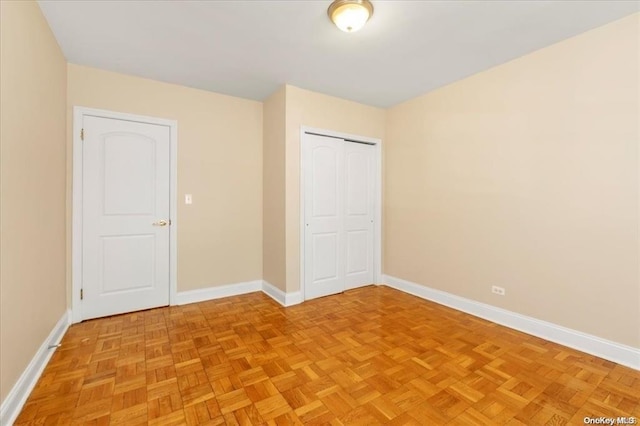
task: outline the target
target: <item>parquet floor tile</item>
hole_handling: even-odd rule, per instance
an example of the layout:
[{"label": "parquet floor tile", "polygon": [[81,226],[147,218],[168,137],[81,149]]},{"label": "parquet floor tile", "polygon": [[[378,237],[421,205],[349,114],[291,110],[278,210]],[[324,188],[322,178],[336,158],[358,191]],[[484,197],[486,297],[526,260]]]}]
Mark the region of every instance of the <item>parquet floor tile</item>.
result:
[{"label": "parquet floor tile", "polygon": [[380,425],[550,425],[583,424],[584,417],[640,416],[640,372],[428,302],[386,287],[370,286],[284,308],[261,292],[177,307],[167,307],[83,322],[70,327],[18,417],[16,424],[97,425]]}]

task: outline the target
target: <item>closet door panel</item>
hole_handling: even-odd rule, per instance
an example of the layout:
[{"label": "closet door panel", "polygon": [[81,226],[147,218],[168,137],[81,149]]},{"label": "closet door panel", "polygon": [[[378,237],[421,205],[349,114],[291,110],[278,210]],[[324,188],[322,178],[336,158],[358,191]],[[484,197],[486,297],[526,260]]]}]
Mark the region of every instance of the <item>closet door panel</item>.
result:
[{"label": "closet door panel", "polygon": [[344,179],[345,195],[343,220],[345,232],[345,285],[347,289],[373,284],[373,243],[374,199],[375,176],[374,172],[375,148],[371,145],[349,142],[345,142]]},{"label": "closet door panel", "polygon": [[344,274],[344,255],[343,202],[344,194],[343,175],[344,145],[342,140],[321,136],[309,135],[305,142],[309,144],[306,148],[305,171],[305,298],[309,299],[343,292],[345,287]]}]

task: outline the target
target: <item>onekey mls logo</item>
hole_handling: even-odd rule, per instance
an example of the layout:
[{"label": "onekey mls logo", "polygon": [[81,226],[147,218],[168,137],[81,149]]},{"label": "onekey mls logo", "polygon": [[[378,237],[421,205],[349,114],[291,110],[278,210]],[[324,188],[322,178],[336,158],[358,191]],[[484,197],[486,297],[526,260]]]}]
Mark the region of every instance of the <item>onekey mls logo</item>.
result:
[{"label": "onekey mls logo", "polygon": [[584,417],[584,424],[593,425],[635,425],[639,423],[636,417]]}]

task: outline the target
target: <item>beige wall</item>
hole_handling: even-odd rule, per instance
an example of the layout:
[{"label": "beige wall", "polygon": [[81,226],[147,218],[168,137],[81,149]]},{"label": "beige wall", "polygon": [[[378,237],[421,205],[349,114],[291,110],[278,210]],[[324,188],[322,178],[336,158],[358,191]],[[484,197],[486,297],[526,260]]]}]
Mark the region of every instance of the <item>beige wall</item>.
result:
[{"label": "beige wall", "polygon": [[271,284],[284,291],[286,290],[285,223],[285,99],[286,91],[284,85],[264,102],[263,109],[263,246],[263,271],[262,278]]},{"label": "beige wall", "polygon": [[[390,109],[387,115],[384,273],[640,348],[640,321],[638,173],[639,121],[639,14],[583,34],[453,84]],[[506,297],[494,296],[490,291],[492,284],[506,287]]]},{"label": "beige wall", "polygon": [[307,126],[340,132],[383,139],[385,134],[385,110],[337,98],[287,85],[286,90],[286,271],[286,288],[288,292],[298,291],[300,287],[300,181],[300,126]]},{"label": "beige wall", "polygon": [[0,6],[0,285],[0,401],[3,401],[42,343],[66,310],[65,290],[65,147],[66,61],[36,2],[11,2],[1,1]]},{"label": "beige wall", "polygon": [[[68,64],[68,143],[69,155],[68,183],[71,183],[71,123],[73,106],[89,107],[178,120],[178,292],[258,279],[262,278],[262,103],[91,68]],[[184,196],[187,192],[193,195],[193,205],[184,205]]]}]

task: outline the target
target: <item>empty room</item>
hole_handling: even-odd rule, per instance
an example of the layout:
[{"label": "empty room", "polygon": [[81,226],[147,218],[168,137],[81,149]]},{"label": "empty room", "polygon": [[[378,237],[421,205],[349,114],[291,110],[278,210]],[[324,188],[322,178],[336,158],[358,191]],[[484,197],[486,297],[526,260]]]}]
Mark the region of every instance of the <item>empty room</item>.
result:
[{"label": "empty room", "polygon": [[0,0],[0,425],[378,425],[635,425],[640,421],[640,1],[429,1],[337,0],[131,1]]}]

